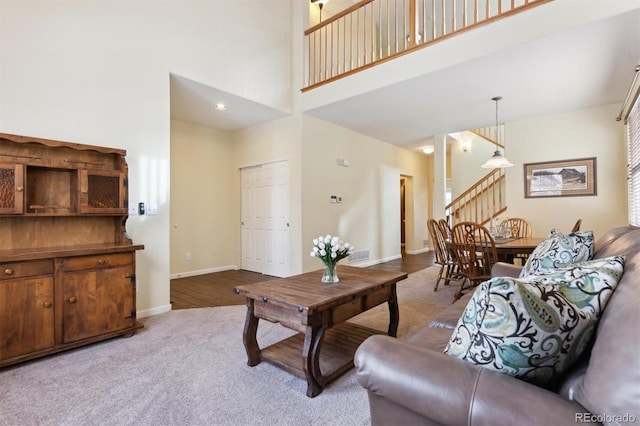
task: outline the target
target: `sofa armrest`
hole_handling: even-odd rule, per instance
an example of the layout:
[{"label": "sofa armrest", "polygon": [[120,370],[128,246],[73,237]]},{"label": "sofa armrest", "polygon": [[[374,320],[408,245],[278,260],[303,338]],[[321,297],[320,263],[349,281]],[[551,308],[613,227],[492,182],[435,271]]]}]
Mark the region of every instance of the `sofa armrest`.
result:
[{"label": "sofa armrest", "polygon": [[503,262],[497,262],[492,266],[491,275],[493,277],[507,277],[518,278],[521,271],[523,267],[514,264]]},{"label": "sofa armrest", "polygon": [[[377,335],[369,338],[357,349],[354,362],[357,370],[357,377],[361,385],[370,392],[423,417],[429,423],[458,425],[505,424],[531,425],[536,424],[575,424],[576,414],[587,412],[580,405],[566,400],[554,393],[514,378],[485,369],[436,351],[418,347],[387,336]],[[375,423],[385,423],[376,419]]]}]

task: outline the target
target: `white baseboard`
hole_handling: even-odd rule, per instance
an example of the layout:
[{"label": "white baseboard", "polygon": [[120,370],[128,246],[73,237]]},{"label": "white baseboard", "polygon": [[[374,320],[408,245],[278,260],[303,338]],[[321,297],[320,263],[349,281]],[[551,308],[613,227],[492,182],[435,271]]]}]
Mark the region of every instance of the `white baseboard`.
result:
[{"label": "white baseboard", "polygon": [[367,267],[394,260],[399,259],[403,256],[399,254],[397,255],[392,256],[382,259],[372,260],[360,262],[356,262],[348,264],[348,266],[361,267]]},{"label": "white baseboard", "polygon": [[201,275],[218,272],[230,270],[237,270],[240,268],[235,265],[230,265],[226,266],[199,270],[184,272],[173,274],[170,275],[170,279],[182,278]]},{"label": "white baseboard", "polygon": [[149,309],[141,311],[137,311],[136,316],[138,319],[151,316],[160,314],[168,312],[172,310],[172,307],[170,303],[169,305],[167,305],[156,307]]},{"label": "white baseboard", "polygon": [[425,247],[423,248],[418,250],[406,251],[406,253],[412,255],[424,253],[428,252],[430,250],[429,247]]}]

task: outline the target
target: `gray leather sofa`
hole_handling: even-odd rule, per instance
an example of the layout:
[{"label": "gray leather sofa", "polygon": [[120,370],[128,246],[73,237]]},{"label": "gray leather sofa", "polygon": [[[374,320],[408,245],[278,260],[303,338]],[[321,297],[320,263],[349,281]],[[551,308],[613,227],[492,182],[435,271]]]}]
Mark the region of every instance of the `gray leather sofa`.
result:
[{"label": "gray leather sofa", "polygon": [[[547,390],[521,380],[476,366],[442,353],[470,295],[466,295],[443,312],[419,333],[406,341],[381,335],[370,337],[358,349],[355,359],[358,381],[368,392],[372,425],[573,425],[585,423],[624,424],[640,424],[640,228],[628,226],[613,229],[595,241],[594,258],[622,255],[626,256],[624,272],[600,319],[593,345],[564,377],[561,386],[555,391]],[[496,264],[492,272],[493,276],[518,276],[519,268],[506,264]]]}]

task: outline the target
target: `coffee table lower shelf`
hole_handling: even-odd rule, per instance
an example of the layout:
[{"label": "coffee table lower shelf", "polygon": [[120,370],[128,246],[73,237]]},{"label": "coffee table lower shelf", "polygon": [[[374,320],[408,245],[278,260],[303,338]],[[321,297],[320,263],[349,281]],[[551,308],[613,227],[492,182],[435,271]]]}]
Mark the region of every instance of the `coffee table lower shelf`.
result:
[{"label": "coffee table lower shelf", "polygon": [[[353,361],[355,352],[361,343],[367,338],[376,334],[387,334],[381,331],[349,322],[345,322],[326,330],[319,356],[319,363],[322,376],[323,386],[332,381],[353,367]],[[301,355],[305,337],[303,333],[299,333],[262,349],[260,353],[260,359],[277,366],[302,379],[306,379],[304,368],[305,358]]]}]

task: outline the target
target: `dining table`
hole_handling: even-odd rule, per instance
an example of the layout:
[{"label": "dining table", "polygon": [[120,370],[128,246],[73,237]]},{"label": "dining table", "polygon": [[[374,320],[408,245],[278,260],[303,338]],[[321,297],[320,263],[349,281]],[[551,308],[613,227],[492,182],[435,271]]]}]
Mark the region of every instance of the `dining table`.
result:
[{"label": "dining table", "polygon": [[[510,237],[508,238],[494,238],[494,242],[498,259],[498,261],[504,262],[513,263],[516,256],[525,257],[531,254],[539,244],[545,240],[545,237]],[[448,249],[452,249],[452,244],[450,240],[446,241]]]},{"label": "dining table", "polygon": [[510,238],[494,238],[494,241],[499,261],[513,263],[515,257],[519,255],[530,255],[540,243],[547,239],[543,237],[512,237]]}]

